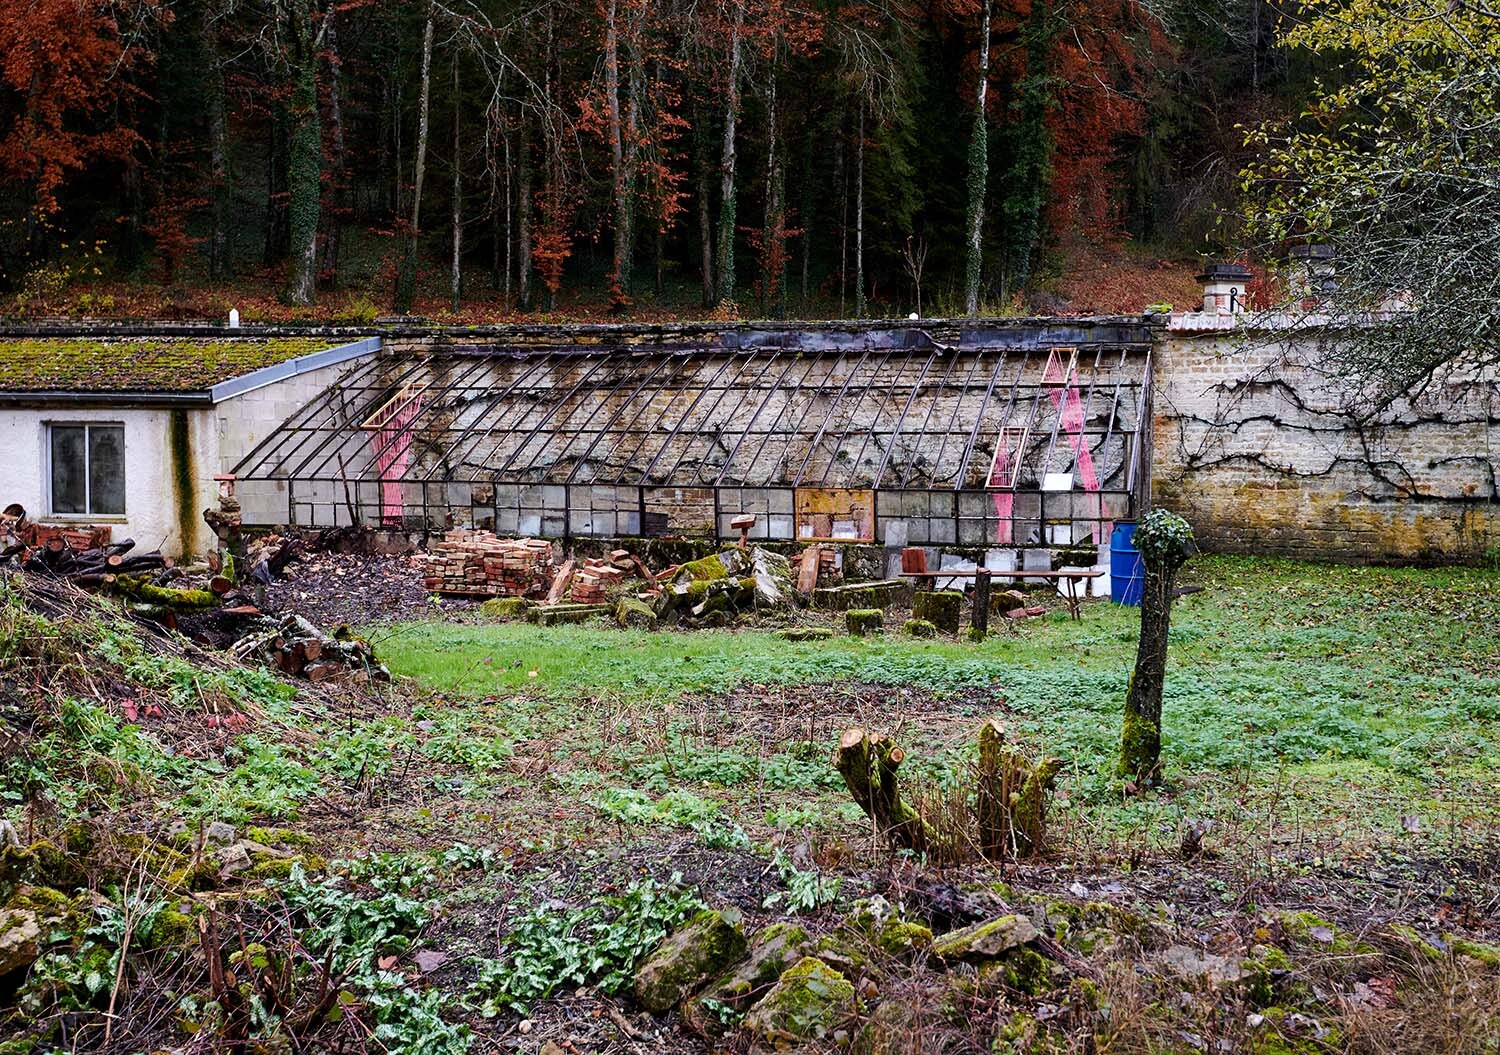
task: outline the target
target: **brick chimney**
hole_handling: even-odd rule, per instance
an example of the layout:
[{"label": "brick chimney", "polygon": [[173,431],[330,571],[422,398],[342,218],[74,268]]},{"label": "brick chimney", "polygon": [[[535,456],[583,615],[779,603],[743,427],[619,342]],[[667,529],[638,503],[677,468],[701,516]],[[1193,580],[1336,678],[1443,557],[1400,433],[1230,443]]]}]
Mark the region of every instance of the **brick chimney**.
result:
[{"label": "brick chimney", "polygon": [[1293,299],[1315,298],[1333,292],[1337,287],[1335,264],[1336,255],[1333,246],[1326,244],[1307,244],[1292,247],[1289,253],[1291,264],[1289,271],[1289,287]]},{"label": "brick chimney", "polygon": [[1204,286],[1203,311],[1209,314],[1237,314],[1246,310],[1245,291],[1254,276],[1247,268],[1238,264],[1216,263],[1207,265],[1197,279]]}]

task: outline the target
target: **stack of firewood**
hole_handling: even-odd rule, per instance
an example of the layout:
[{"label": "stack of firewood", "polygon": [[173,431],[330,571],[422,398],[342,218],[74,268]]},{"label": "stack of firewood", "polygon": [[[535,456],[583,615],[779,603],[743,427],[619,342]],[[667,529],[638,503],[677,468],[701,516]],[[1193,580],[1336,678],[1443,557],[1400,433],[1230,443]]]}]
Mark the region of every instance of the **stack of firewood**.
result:
[{"label": "stack of firewood", "polygon": [[262,628],[246,636],[232,646],[231,651],[239,660],[256,659],[291,676],[319,682],[338,676],[351,676],[357,680],[389,680],[391,674],[377,661],[368,643],[343,633],[328,635],[300,615],[292,615],[282,619],[262,619]]},{"label": "stack of firewood", "polygon": [[529,539],[504,540],[486,531],[454,531],[434,546],[427,559],[424,583],[427,589],[435,593],[486,596],[535,596],[545,594],[551,581],[552,545],[545,540]]},{"label": "stack of firewood", "polygon": [[74,544],[96,543],[98,538],[85,531],[67,537],[60,534],[27,532],[22,538],[11,537],[0,551],[0,560],[11,561],[24,571],[50,574],[67,578],[84,588],[97,589],[115,585],[120,577],[130,577],[159,572],[167,568],[168,561],[158,552],[130,555],[136,544],[131,540],[76,548]]}]

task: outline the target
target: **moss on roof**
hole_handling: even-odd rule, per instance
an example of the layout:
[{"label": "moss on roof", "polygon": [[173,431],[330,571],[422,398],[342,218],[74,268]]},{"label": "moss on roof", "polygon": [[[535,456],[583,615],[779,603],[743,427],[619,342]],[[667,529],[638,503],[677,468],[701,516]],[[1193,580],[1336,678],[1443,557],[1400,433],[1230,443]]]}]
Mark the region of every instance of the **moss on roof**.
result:
[{"label": "moss on roof", "polygon": [[22,392],[67,391],[83,393],[106,392],[199,392],[244,374],[347,343],[336,339],[292,337],[242,338],[155,337],[147,338],[111,337],[100,338],[0,337],[0,391]]}]

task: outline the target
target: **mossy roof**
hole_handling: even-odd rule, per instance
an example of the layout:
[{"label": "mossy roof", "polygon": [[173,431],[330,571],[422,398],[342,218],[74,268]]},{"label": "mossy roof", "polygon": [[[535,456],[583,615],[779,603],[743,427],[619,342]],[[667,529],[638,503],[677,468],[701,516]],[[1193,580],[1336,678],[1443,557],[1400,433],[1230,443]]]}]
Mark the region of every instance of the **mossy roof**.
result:
[{"label": "mossy roof", "polygon": [[0,337],[0,392],[76,392],[81,393],[148,392],[179,393],[207,391],[215,385],[252,372],[347,343],[336,339],[305,337],[200,338],[192,337],[99,338],[69,337]]}]

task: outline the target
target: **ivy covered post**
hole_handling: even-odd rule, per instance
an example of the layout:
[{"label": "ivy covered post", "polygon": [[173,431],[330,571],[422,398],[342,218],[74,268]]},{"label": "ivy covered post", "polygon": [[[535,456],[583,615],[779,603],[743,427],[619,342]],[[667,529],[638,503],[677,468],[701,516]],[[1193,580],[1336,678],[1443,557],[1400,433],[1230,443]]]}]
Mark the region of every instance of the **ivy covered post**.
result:
[{"label": "ivy covered post", "polygon": [[1153,510],[1143,520],[1134,538],[1144,567],[1140,633],[1135,668],[1130,681],[1123,716],[1119,773],[1140,788],[1156,786],[1160,781],[1161,724],[1164,677],[1167,656],[1170,612],[1176,574],[1193,550],[1193,530],[1184,518],[1165,510]]}]

